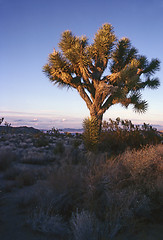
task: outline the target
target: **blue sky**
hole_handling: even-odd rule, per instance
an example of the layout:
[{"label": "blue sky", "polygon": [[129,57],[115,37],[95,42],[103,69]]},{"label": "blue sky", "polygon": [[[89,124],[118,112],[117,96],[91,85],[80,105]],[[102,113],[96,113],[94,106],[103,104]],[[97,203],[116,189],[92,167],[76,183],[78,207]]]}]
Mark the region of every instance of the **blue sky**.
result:
[{"label": "blue sky", "polygon": [[85,117],[89,116],[89,112],[84,102],[75,90],[60,89],[52,85],[42,71],[43,65],[47,62],[48,54],[52,52],[54,47],[58,49],[58,43],[62,32],[68,29],[78,36],[86,35],[91,43],[97,30],[104,23],[112,23],[117,38],[126,37],[130,38],[133,45],[138,49],[140,54],[146,55],[148,59],[157,58],[161,61],[161,70],[156,74],[160,79],[161,85],[158,90],[151,90],[147,89],[143,91],[143,99],[147,100],[149,104],[148,111],[142,115],[134,113],[130,107],[127,111],[118,105],[111,107],[104,115],[104,119],[119,117],[123,119],[131,119],[135,123],[145,123],[163,125],[163,66],[163,47],[162,43],[163,35],[163,0],[139,0],[135,1],[127,0],[85,0],[81,1],[75,0],[66,1],[48,0],[0,0],[0,31],[1,35],[0,42],[0,118],[3,117],[14,126],[20,126],[24,125],[42,128],[50,128],[55,127],[60,128],[69,127],[80,128]]}]

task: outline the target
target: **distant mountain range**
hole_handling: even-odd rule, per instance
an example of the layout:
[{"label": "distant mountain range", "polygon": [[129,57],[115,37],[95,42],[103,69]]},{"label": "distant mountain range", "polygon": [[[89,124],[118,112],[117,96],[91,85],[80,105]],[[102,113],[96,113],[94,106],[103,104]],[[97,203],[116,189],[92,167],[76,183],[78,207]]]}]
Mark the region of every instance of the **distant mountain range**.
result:
[{"label": "distant mountain range", "polygon": [[[36,129],[32,127],[28,127],[24,126],[20,127],[14,127],[10,126],[8,127],[4,126],[0,126],[0,133],[6,132],[7,133],[18,133],[22,134],[20,133],[24,134],[22,133],[29,134],[35,134],[40,132],[41,131],[47,132],[46,131],[48,130],[46,129]],[[66,128],[65,128],[63,129],[59,129],[59,130],[62,134],[62,132],[65,133],[63,132],[76,133],[82,133],[83,131],[83,129]]]},{"label": "distant mountain range", "polygon": [[0,133],[4,133],[2,132],[9,133],[24,134],[35,134],[40,132],[41,131],[32,127],[25,127],[27,126],[19,127],[14,127],[8,126],[10,127],[4,126],[0,126]]},{"label": "distant mountain range", "polygon": [[163,131],[163,125],[151,125],[152,127],[157,129],[159,131]]},{"label": "distant mountain range", "polygon": [[65,128],[59,131],[63,132],[76,133],[82,133],[83,131],[83,129],[67,128]]}]

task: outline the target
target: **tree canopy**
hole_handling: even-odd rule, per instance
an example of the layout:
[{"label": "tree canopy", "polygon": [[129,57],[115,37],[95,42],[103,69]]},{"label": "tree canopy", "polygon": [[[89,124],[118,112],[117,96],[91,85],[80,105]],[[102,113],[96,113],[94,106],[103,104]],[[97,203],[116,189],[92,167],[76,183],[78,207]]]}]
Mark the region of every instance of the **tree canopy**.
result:
[{"label": "tree canopy", "polygon": [[43,68],[43,70],[51,81],[52,82],[60,87],[75,88],[85,102],[90,112],[91,118],[95,118],[99,120],[99,124],[101,124],[103,114],[113,105],[119,103],[126,108],[130,105],[132,105],[135,111],[144,112],[147,110],[147,102],[142,99],[141,90],[147,87],[155,90],[160,84],[159,79],[154,76],[155,72],[159,70],[160,62],[157,58],[150,61],[144,56],[139,54],[137,49],[133,47],[129,39],[125,37],[118,40],[111,24],[105,23],[97,32],[93,40],[93,43],[89,44],[88,40],[85,36],[77,37],[70,31],[63,31],[59,45],[59,51],[54,50],[50,55],[49,53],[48,63]]}]

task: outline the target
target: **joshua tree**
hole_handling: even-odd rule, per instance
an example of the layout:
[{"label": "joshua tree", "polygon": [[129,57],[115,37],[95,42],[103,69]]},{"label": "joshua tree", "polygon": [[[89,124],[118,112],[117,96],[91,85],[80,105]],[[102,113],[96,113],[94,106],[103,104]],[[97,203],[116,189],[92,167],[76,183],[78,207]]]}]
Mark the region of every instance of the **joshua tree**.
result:
[{"label": "joshua tree", "polygon": [[97,120],[100,131],[103,115],[112,105],[119,103],[127,108],[131,103],[133,106],[135,111],[142,112],[146,111],[147,107],[147,102],[141,99],[141,90],[147,87],[154,89],[159,86],[159,82],[158,78],[153,78],[154,73],[159,69],[160,63],[158,59],[153,59],[149,62],[146,57],[138,54],[138,52],[131,44],[130,40],[127,38],[117,39],[114,33],[113,28],[110,24],[104,24],[96,33],[92,44],[88,44],[88,40],[85,36],[79,37],[73,35],[71,31],[67,31],[63,32],[59,45],[60,51],[55,50],[49,56],[48,63],[43,68],[43,70],[52,82],[62,87],[75,88],[85,102],[90,112],[91,119]]}]

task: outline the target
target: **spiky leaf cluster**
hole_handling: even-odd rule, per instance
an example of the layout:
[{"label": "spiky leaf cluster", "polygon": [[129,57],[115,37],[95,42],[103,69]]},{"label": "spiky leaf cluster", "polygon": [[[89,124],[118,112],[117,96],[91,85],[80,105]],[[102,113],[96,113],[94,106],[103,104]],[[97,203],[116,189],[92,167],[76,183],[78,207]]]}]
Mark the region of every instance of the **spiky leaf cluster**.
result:
[{"label": "spiky leaf cluster", "polygon": [[[75,88],[86,103],[90,111],[91,116],[97,116],[98,118],[103,115],[108,108],[114,104],[119,103],[126,107],[132,104],[135,110],[141,112],[145,111],[147,108],[147,102],[141,99],[141,90],[147,87],[154,89],[159,86],[159,79],[154,77],[155,72],[159,70],[160,63],[158,59],[153,59],[149,62],[145,56],[139,55],[137,49],[132,46],[130,40],[127,38],[117,39],[114,33],[113,28],[110,24],[104,24],[96,33],[92,44],[88,44],[88,40],[85,36],[79,37],[73,35],[71,31],[67,31],[63,32],[59,44],[60,51],[53,50],[55,51],[49,55],[48,63],[44,67],[44,71],[51,81],[59,86],[66,86]],[[109,74],[105,76],[105,70],[108,70]]]}]

